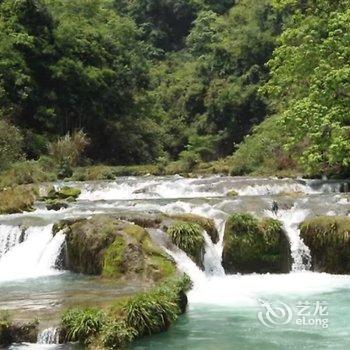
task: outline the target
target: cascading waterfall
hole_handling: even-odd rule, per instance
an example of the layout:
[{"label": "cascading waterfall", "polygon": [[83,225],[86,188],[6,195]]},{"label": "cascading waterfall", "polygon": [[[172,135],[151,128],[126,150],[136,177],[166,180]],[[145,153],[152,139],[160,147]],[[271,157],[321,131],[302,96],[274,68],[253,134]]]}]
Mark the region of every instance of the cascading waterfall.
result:
[{"label": "cascading waterfall", "polygon": [[270,211],[266,211],[267,215],[273,218],[277,219],[282,222],[285,232],[287,233],[290,244],[292,259],[293,259],[292,270],[293,272],[304,271],[310,270],[311,266],[311,258],[310,251],[303,241],[300,236],[300,231],[298,225],[308,216],[309,212],[308,210],[298,209],[294,206],[289,210],[279,210],[277,214],[275,214]]},{"label": "cascading waterfall", "polygon": [[[65,238],[63,232],[58,232],[54,237],[52,234],[52,225],[46,225],[48,226],[32,227],[27,229],[23,238],[23,242],[16,245],[0,258],[0,281],[30,278],[50,275],[59,273],[54,269],[57,258],[60,253]],[[8,231],[10,235],[12,231]]]},{"label": "cascading waterfall", "polygon": [[38,334],[37,343],[40,344],[58,344],[59,342],[59,329],[55,327],[51,327],[46,329],[45,329]]},{"label": "cascading waterfall", "polygon": [[22,231],[20,227],[19,226],[1,225],[0,226],[0,258],[10,250],[11,248],[20,243],[20,240],[22,235]]}]

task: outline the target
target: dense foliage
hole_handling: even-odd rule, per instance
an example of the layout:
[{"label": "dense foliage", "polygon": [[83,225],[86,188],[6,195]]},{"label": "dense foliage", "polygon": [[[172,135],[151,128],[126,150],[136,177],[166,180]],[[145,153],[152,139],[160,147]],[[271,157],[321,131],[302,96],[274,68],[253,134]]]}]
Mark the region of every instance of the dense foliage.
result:
[{"label": "dense foliage", "polygon": [[[9,123],[9,135],[4,135],[0,145],[0,169],[24,157],[37,159],[44,154],[52,153],[52,145],[60,146],[65,136],[80,131],[89,141],[83,157],[68,163],[101,162],[115,164],[135,164],[158,163],[161,171],[170,160],[180,160],[181,164],[174,165],[174,171],[189,172],[200,163],[231,155],[239,147],[233,158],[233,172],[240,174],[265,169],[270,172],[292,169],[310,174],[349,173],[349,71],[349,0],[219,0],[98,0],[94,1],[36,0],[1,0],[0,6],[0,111],[1,123]],[[256,128],[268,116],[272,116]],[[253,135],[245,138],[253,130]]]},{"label": "dense foliage", "polygon": [[279,154],[284,159],[290,159],[282,165],[287,166],[294,162],[298,163],[302,170],[310,175],[323,174],[349,174],[350,166],[350,134],[349,130],[350,122],[349,112],[350,104],[350,52],[349,48],[350,32],[350,21],[349,0],[339,1],[316,0],[307,2],[300,10],[297,1],[286,1],[284,6],[294,6],[291,24],[285,29],[279,40],[279,45],[268,64],[270,70],[271,78],[262,90],[267,96],[276,115],[273,120],[266,121],[270,126],[274,124],[275,131],[271,138],[272,128],[260,127],[252,139],[247,139],[236,156],[237,160],[245,155],[249,144],[254,147],[261,139],[267,137],[276,141],[269,143],[270,149],[266,147],[259,152],[261,160],[255,160],[259,165],[263,162],[268,163],[268,159],[277,159]]}]

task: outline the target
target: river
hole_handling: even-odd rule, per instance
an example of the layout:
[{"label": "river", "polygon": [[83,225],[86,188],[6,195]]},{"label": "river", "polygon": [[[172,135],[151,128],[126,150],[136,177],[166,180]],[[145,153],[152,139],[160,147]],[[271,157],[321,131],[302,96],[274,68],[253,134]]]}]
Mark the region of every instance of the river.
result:
[{"label": "river", "polygon": [[[24,320],[38,316],[45,321],[39,343],[55,342],[54,329],[60,310],[77,304],[107,303],[116,296],[131,293],[142,287],[133,285],[118,285],[95,278],[77,275],[57,269],[64,239],[63,235],[52,236],[52,225],[60,219],[87,217],[97,213],[113,213],[134,212],[193,213],[213,218],[220,233],[220,241],[215,245],[207,238],[204,261],[205,271],[201,270],[180,250],[167,251],[173,256],[179,268],[188,274],[194,283],[193,289],[189,292],[189,310],[168,332],[139,340],[132,345],[129,349],[191,349],[219,350],[234,349],[350,349],[350,277],[316,273],[309,271],[310,263],[309,249],[299,237],[298,224],[306,218],[318,215],[348,215],[350,211],[349,193],[341,193],[342,181],[337,181],[246,178],[248,177],[210,177],[186,179],[179,176],[165,177],[120,177],[115,181],[63,183],[80,188],[82,192],[77,202],[57,212],[47,210],[38,202],[35,212],[0,216],[0,309],[9,310],[17,319]],[[290,242],[293,265],[291,273],[278,275],[271,274],[225,275],[221,263],[223,232],[226,217],[235,212],[248,212],[260,217],[269,216],[281,220]],[[39,344],[12,345],[11,349],[62,349],[77,348],[73,345]],[[277,201],[280,209],[276,216],[270,211],[273,201]],[[160,243],[162,232],[151,232],[152,238]],[[227,195],[232,189],[239,195],[233,198]],[[64,185],[58,182],[55,186]]]}]

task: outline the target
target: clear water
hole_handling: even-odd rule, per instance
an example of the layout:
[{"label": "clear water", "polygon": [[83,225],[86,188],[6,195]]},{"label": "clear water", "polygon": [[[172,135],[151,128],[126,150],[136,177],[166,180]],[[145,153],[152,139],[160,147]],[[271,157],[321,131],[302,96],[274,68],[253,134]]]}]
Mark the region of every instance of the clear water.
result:
[{"label": "clear water", "polygon": [[[195,284],[189,295],[189,310],[168,332],[139,340],[129,349],[216,349],[220,350],[231,349],[350,349],[350,276],[336,276],[309,272],[309,251],[300,238],[297,226],[304,218],[319,215],[349,215],[350,209],[349,195],[339,193],[341,182],[317,181],[217,177],[190,179],[175,177],[125,177],[112,182],[105,181],[67,184],[79,187],[83,190],[78,202],[57,212],[47,210],[39,202],[35,212],[0,216],[0,309],[9,309],[17,320],[26,320],[37,314],[46,322],[43,328],[54,326],[61,309],[77,304],[84,305],[107,303],[118,295],[139,291],[143,286],[118,286],[98,279],[75,275],[57,270],[54,265],[62,243],[58,236],[54,241],[48,227],[58,220],[70,218],[87,217],[97,213],[163,212],[169,214],[188,212],[214,218],[220,233],[220,240],[215,246],[206,238],[205,271],[201,271],[183,252],[173,247],[167,251],[175,258],[179,268],[188,273]],[[228,215],[234,212],[249,212],[259,216],[273,215],[270,211],[273,200],[277,201],[281,210],[277,216],[283,223],[290,241],[293,261],[293,273],[282,275],[238,275],[226,276],[223,272],[220,259],[222,250],[223,225]],[[296,312],[298,303],[327,303],[327,327],[296,324],[298,317]],[[76,349],[76,345],[21,344],[12,346],[11,349]],[[274,327],[267,327],[258,318],[259,312],[262,318],[273,315]],[[152,238],[162,244],[162,232],[151,232]],[[19,239],[22,226],[28,227],[24,243]],[[227,192],[233,189],[241,195],[235,198],[226,197]],[[282,316],[292,317],[286,325]],[[266,304],[271,312],[266,314]]]}]

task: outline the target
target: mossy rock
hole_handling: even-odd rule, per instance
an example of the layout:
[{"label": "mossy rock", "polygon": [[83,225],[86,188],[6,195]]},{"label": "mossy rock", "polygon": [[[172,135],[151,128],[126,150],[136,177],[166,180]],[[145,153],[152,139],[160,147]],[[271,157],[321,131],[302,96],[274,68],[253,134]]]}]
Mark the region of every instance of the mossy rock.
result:
[{"label": "mossy rock", "polygon": [[81,193],[81,190],[76,188],[65,186],[64,186],[57,191],[57,194],[58,198],[63,199],[72,198],[77,199]]},{"label": "mossy rock", "polygon": [[8,214],[21,213],[25,211],[34,211],[33,205],[38,195],[38,191],[36,186],[30,185],[21,185],[19,186],[10,187],[0,190],[0,214]]},{"label": "mossy rock", "polygon": [[0,318],[0,347],[4,346],[8,346],[13,343],[36,343],[38,334],[38,326],[39,324],[37,320],[31,322],[19,323],[13,323],[7,318]]},{"label": "mossy rock", "polygon": [[260,221],[250,214],[238,213],[230,216],[227,221],[225,227],[223,257],[223,267],[227,273],[265,273],[269,272],[274,273],[284,273],[289,272],[291,267],[290,246],[286,236],[279,221],[272,219],[264,219]]},{"label": "mossy rock", "polygon": [[49,210],[53,210],[57,211],[63,208],[68,208],[68,203],[67,203],[64,201],[53,199],[55,200],[50,200],[46,201],[46,208]]},{"label": "mossy rock", "polygon": [[203,235],[203,228],[199,225],[195,223],[182,221],[176,221],[168,228],[167,233],[170,237],[173,243],[178,247],[184,251],[187,255],[191,257],[194,262],[200,267],[203,267],[204,245],[205,243]]},{"label": "mossy rock", "polygon": [[101,275],[108,278],[129,280],[134,279],[145,281],[157,281],[176,273],[176,267],[174,262],[170,260],[162,250],[153,243],[147,231],[141,227],[128,222],[119,220],[107,215],[97,215],[89,219],[84,219],[73,221],[64,221],[54,227],[55,232],[66,228],[67,257],[66,268],[85,274]]},{"label": "mossy rock", "polygon": [[48,201],[61,200],[74,201],[78,198],[81,193],[81,190],[76,188],[65,186],[56,191],[53,187],[49,190],[46,196],[41,199],[45,200],[47,203]]},{"label": "mossy rock", "polygon": [[198,224],[201,228],[207,232],[211,239],[214,244],[216,244],[219,240],[219,236],[217,228],[216,228],[214,220],[209,218],[194,214],[180,214],[176,215],[173,215],[170,217],[180,221],[194,223]]},{"label": "mossy rock", "polygon": [[236,197],[240,194],[238,192],[232,189],[233,190],[229,190],[226,194],[227,197]]},{"label": "mossy rock", "polygon": [[312,260],[312,268],[317,271],[338,274],[350,274],[350,217],[340,216],[321,216],[315,218],[309,219],[303,222],[300,227],[301,236],[307,246],[310,248]]}]

